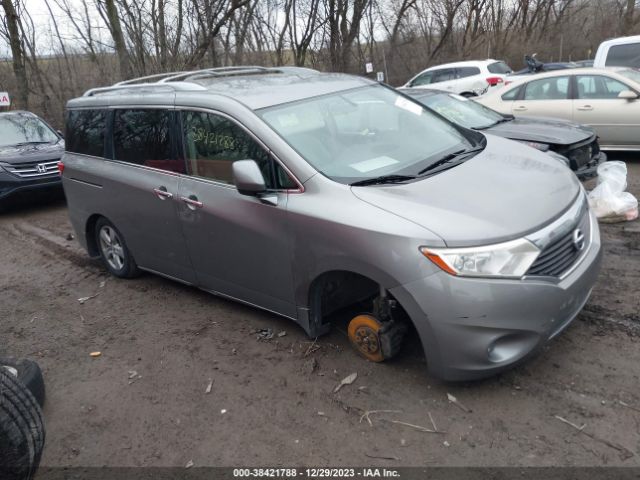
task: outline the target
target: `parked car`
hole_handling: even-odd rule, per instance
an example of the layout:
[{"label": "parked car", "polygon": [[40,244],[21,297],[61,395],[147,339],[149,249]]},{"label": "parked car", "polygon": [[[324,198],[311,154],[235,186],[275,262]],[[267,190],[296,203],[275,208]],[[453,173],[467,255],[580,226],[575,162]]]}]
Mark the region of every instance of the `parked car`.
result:
[{"label": "parked car", "polygon": [[583,68],[539,74],[532,78],[516,82],[499,91],[489,93],[477,100],[481,103],[503,114],[523,115],[539,117],[553,117],[591,126],[598,135],[600,146],[603,150],[635,150],[640,148],[640,102],[638,98],[640,91],[640,70],[619,67],[606,69],[595,69]]},{"label": "parked car", "polygon": [[55,187],[60,188],[61,182],[57,165],[64,152],[64,142],[61,135],[57,132],[43,120],[34,114],[25,111],[0,112],[0,200],[14,193],[29,190]]},{"label": "parked car", "polygon": [[593,66],[597,68],[612,67],[625,67],[640,68],[640,35],[633,36],[621,37],[608,40],[601,43],[598,48],[595,56]]},{"label": "parked car", "polygon": [[575,174],[548,155],[515,142],[457,126],[394,89],[368,79],[341,74],[300,73],[248,67],[244,70],[215,69],[177,74],[152,81],[95,89],[67,103],[67,149],[61,167],[71,221],[81,244],[115,276],[129,278],[144,269],[291,318],[313,338],[330,330],[331,313],[355,304],[361,313],[350,320],[347,335],[356,349],[369,360],[381,361],[397,353],[408,324],[413,324],[424,348],[429,371],[443,379],[458,380],[492,375],[530,357],[571,322],[586,302],[599,272],[601,250],[598,226]]},{"label": "parked car", "polygon": [[511,73],[510,75],[512,76],[524,74],[529,74],[574,68],[579,66],[573,62],[542,62],[537,59],[537,54],[532,55],[525,55],[524,59],[525,61],[525,68]]},{"label": "parked car", "polygon": [[433,87],[453,92],[467,97],[480,95],[486,92],[488,88],[492,86],[501,85],[506,77],[512,70],[505,62],[489,59],[482,61],[468,61],[452,63],[431,67],[421,72],[408,81],[404,86],[406,88]]},{"label": "parked car", "polygon": [[594,66],[594,60],[580,60],[573,62],[574,63],[579,67],[577,68],[590,68]]},{"label": "parked car", "polygon": [[511,114],[504,115],[470,99],[443,91],[422,89],[405,89],[404,92],[417,100],[422,104],[461,126],[524,143],[529,146],[548,153],[568,166],[581,178],[587,178],[595,175],[597,166],[607,158],[600,150],[596,136],[592,128],[562,120],[525,117],[516,118]]}]

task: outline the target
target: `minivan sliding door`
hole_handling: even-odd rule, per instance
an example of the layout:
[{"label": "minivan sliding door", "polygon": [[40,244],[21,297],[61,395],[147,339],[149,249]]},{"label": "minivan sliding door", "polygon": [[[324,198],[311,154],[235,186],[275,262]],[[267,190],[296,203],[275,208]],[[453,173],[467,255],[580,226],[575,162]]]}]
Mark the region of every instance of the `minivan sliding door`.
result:
[{"label": "minivan sliding door", "polygon": [[189,283],[194,283],[195,275],[188,256],[177,213],[179,174],[186,172],[184,160],[177,157],[176,140],[171,135],[175,122],[175,112],[167,109],[116,109],[113,114],[113,167],[109,171],[110,189],[109,202],[114,218],[110,219],[121,232],[139,266]]},{"label": "minivan sliding door", "polygon": [[[187,166],[187,175],[182,176],[179,191],[180,202],[178,209],[189,253],[196,272],[198,283],[204,289],[219,293],[295,318],[296,314],[292,277],[290,236],[287,223],[287,185],[280,185],[282,178],[276,174],[273,159],[243,128],[226,117],[207,112],[182,111],[183,148]],[[267,187],[272,189],[276,202],[266,203],[257,197],[239,194],[233,183],[232,165],[235,160],[254,159],[262,171]]]}]

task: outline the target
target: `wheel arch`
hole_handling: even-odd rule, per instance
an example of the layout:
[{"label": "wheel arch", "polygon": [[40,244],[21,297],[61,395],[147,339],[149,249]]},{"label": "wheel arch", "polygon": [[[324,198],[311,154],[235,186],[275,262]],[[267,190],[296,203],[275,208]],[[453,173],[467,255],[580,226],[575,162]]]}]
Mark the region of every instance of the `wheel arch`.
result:
[{"label": "wheel arch", "polygon": [[91,214],[88,218],[85,224],[84,234],[89,255],[93,258],[96,258],[100,256],[100,254],[97,243],[95,231],[97,222],[100,218],[104,218],[108,220],[104,215],[98,214]]},{"label": "wheel arch", "polygon": [[328,316],[343,308],[377,296],[382,288],[388,291],[398,284],[386,276],[360,270],[340,268],[334,268],[318,273],[308,285],[306,298],[308,309],[308,325],[307,332],[311,336],[316,336],[327,332],[329,327]]}]

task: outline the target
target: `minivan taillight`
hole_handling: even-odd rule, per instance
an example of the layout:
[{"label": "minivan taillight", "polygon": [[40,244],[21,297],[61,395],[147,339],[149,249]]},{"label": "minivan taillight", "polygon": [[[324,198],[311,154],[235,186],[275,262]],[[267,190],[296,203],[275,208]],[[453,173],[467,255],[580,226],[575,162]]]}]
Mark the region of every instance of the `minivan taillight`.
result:
[{"label": "minivan taillight", "polygon": [[61,161],[60,160],[57,164],[57,166],[58,170],[61,175],[63,174],[64,168],[65,167],[63,162]]},{"label": "minivan taillight", "polygon": [[500,77],[487,77],[486,80],[488,82],[490,86],[495,86],[500,83],[503,83],[504,80]]}]

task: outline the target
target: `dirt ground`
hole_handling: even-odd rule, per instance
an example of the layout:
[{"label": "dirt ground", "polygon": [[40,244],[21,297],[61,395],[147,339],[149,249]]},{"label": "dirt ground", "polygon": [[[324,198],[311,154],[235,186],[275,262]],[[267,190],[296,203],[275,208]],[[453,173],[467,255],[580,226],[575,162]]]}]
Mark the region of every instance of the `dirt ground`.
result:
[{"label": "dirt ground", "polygon": [[[148,274],[128,282],[111,277],[67,236],[72,232],[63,199],[18,203],[0,216],[0,352],[37,359],[44,371],[48,398],[44,409],[48,440],[42,462],[44,466],[184,466],[192,460],[195,466],[322,466],[355,465],[410,466],[453,465],[463,466],[640,465],[640,221],[602,226],[605,255],[603,270],[590,301],[577,320],[540,355],[519,368],[485,381],[465,384],[444,384],[426,374],[424,356],[416,339],[410,339],[399,358],[385,364],[371,364],[361,359],[348,345],[343,322],[314,345],[293,322]],[[630,191],[640,197],[640,162],[628,157]],[[391,420],[432,428],[429,413],[441,434],[426,433]],[[356,371],[358,380],[333,394],[337,382]],[[271,340],[257,340],[256,330],[271,328],[276,335]],[[447,401],[447,393],[454,394],[469,412]],[[370,414],[371,425],[361,417],[363,411],[396,410]],[[581,432],[555,416],[584,427]],[[103,352],[99,358],[89,357],[93,351]],[[78,298],[96,296],[81,304]]]}]

